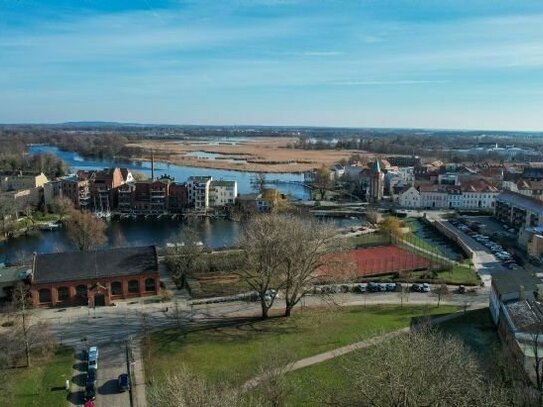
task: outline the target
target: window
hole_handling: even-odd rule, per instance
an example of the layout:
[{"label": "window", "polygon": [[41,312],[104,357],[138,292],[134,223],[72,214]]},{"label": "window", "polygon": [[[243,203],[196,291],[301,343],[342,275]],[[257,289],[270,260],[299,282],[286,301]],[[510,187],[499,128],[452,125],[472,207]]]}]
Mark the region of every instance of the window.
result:
[{"label": "window", "polygon": [[45,289],[39,289],[39,302],[42,303],[46,303],[51,302],[51,291],[48,289],[43,288]]},{"label": "window", "polygon": [[122,295],[122,283],[117,281],[111,283],[111,294],[114,295]]},{"label": "window", "polygon": [[128,292],[131,293],[139,293],[139,284],[138,280],[130,280],[128,284]]},{"label": "window", "polygon": [[58,295],[58,300],[60,301],[64,301],[68,299],[69,297],[69,291],[68,287],[60,287],[57,289]]},{"label": "window", "polygon": [[78,285],[76,288],[76,295],[79,297],[83,298],[87,298],[87,289],[86,285]]},{"label": "window", "polygon": [[149,278],[145,280],[145,291],[155,291],[155,281],[153,278]]}]

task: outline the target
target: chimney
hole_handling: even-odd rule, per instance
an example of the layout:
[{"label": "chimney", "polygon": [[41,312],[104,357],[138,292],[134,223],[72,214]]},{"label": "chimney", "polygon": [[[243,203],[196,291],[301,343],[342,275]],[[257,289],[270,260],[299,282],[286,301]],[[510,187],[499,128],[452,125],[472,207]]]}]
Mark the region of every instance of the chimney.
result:
[{"label": "chimney", "polygon": [[152,150],[151,155],[151,180],[153,183],[154,179],[154,153]]}]

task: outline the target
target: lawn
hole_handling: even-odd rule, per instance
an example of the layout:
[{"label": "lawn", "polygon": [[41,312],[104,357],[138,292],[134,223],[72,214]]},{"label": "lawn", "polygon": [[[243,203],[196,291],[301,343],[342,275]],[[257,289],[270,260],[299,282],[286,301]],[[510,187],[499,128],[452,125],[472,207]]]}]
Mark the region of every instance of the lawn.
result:
[{"label": "lawn", "polygon": [[203,375],[213,381],[225,380],[235,384],[240,384],[256,374],[260,363],[271,354],[286,354],[293,360],[317,354],[386,332],[408,326],[413,317],[430,314],[443,314],[452,312],[457,308],[444,306],[440,308],[417,306],[369,306],[306,311],[296,314],[289,318],[273,318],[266,321],[252,320],[245,323],[240,322],[233,326],[196,330],[185,334],[177,330],[167,330],[153,333],[144,352],[146,375],[153,381],[159,382],[164,375],[174,372],[182,361],[192,370]]},{"label": "lawn", "polygon": [[[288,400],[288,406],[315,406],[322,405],[325,398],[330,395],[339,395],[354,390],[354,377],[348,372],[357,367],[353,358],[349,354],[341,357],[291,373],[287,377],[286,382],[291,384],[291,391]],[[460,337],[471,350],[477,355],[482,368],[486,370],[487,374],[494,376],[498,374],[500,369],[507,369],[499,356],[501,352],[501,347],[495,327],[492,323],[488,309],[482,309],[469,312],[465,315],[439,325],[439,329],[446,333]],[[363,356],[364,350],[359,352]]]},{"label": "lawn", "polygon": [[65,347],[60,347],[55,354],[43,359],[34,359],[32,369],[21,368],[15,369],[8,375],[8,379],[6,384],[7,390],[0,399],[0,404],[4,406],[11,406],[15,407],[24,406],[61,406],[66,404],[67,394],[64,388],[66,379],[70,379],[72,375],[72,366],[74,362],[73,349]]}]

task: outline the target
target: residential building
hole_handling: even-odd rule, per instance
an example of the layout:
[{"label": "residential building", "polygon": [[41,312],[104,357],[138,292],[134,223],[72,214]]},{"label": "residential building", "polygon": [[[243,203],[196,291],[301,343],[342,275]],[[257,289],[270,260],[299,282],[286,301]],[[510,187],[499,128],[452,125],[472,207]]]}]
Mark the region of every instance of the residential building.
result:
[{"label": "residential building", "polygon": [[502,191],[496,199],[495,217],[499,220],[514,228],[518,231],[525,227],[530,227],[543,226],[543,201],[536,199],[511,191]]},{"label": "residential building", "polygon": [[61,187],[61,195],[67,197],[73,202],[76,209],[91,209],[91,191],[89,181],[88,179],[81,179],[75,174],[71,175],[67,176],[60,179]]},{"label": "residential building", "polygon": [[62,181],[59,179],[55,180],[52,180],[44,184],[43,189],[44,200],[44,204],[47,206],[51,205],[55,199],[62,196]]},{"label": "residential building", "polygon": [[7,174],[5,173],[0,176],[0,192],[15,191],[25,190],[37,188],[42,188],[48,181],[47,177],[42,173],[37,174],[29,173],[24,173],[21,171]]},{"label": "residential building", "polygon": [[497,327],[499,336],[504,345],[503,349],[522,367],[530,379],[535,380],[534,359],[534,349],[543,352],[543,302],[543,286],[540,280],[530,273],[522,269],[514,272],[509,271],[494,273],[492,278],[489,302],[489,307],[492,319]]},{"label": "residential building", "polygon": [[13,266],[7,267],[2,263],[0,263],[0,301],[8,300],[11,299],[13,290],[18,282],[25,282],[30,273],[29,266]]},{"label": "residential building", "polygon": [[400,206],[408,208],[443,209],[490,209],[494,208],[496,198],[500,192],[495,187],[483,180],[479,180],[475,182],[464,183],[460,185],[439,185],[433,184],[407,188],[400,193],[398,200]]},{"label": "residential building", "polygon": [[95,171],[79,171],[78,174],[79,179],[85,179],[89,181],[91,196],[91,205],[95,211],[110,211],[116,207],[117,194],[117,190],[124,182],[123,174],[119,168],[104,168],[106,169]]},{"label": "residential building", "polygon": [[410,156],[390,156],[389,155],[388,160],[392,166],[405,167],[413,167],[421,164],[421,158],[418,156],[412,155]]},{"label": "residential building", "polygon": [[155,246],[118,248],[100,251],[86,251],[40,254],[36,254],[33,259],[31,281],[31,293],[33,307],[43,307],[75,305],[99,306],[110,305],[114,300],[156,295],[160,292],[160,283],[157,254]]},{"label": "residential building", "polygon": [[543,227],[538,226],[536,227],[522,228],[519,233],[518,242],[521,247],[526,250],[527,254],[532,257],[540,257],[543,253]]},{"label": "residential building", "polygon": [[169,196],[168,205],[170,212],[175,213],[181,213],[187,208],[188,204],[188,191],[187,186],[183,183],[177,183],[173,182],[170,186],[169,191]]},{"label": "residential building", "polygon": [[220,180],[214,181],[212,180],[210,184],[209,191],[209,205],[212,207],[221,207],[229,205],[233,205],[238,194],[237,191],[237,181],[230,181]]},{"label": "residential building", "polygon": [[188,201],[189,205],[194,209],[204,211],[208,209],[210,205],[209,204],[210,187],[212,179],[212,176],[192,176],[187,179]]}]

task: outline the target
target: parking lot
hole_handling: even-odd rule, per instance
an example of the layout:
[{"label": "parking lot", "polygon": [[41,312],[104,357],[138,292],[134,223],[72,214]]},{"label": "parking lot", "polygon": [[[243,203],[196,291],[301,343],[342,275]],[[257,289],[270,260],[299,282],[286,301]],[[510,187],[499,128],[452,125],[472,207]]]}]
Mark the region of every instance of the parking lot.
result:
[{"label": "parking lot", "polygon": [[[453,233],[472,250],[473,254],[472,262],[478,275],[479,275],[485,286],[490,286],[491,276],[494,272],[506,270],[508,269],[494,254],[491,249],[475,239],[475,235],[479,233],[472,230],[460,220],[440,220],[441,224]],[[495,247],[496,252],[500,247]]]},{"label": "parking lot", "polygon": [[452,241],[430,225],[419,219],[413,219],[412,221],[413,233],[418,237],[423,240],[431,246],[437,248],[441,254],[453,260],[458,260],[464,256],[462,250]]}]

